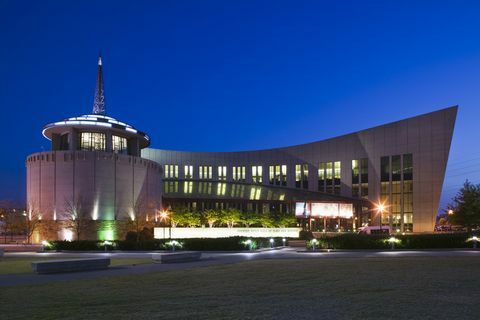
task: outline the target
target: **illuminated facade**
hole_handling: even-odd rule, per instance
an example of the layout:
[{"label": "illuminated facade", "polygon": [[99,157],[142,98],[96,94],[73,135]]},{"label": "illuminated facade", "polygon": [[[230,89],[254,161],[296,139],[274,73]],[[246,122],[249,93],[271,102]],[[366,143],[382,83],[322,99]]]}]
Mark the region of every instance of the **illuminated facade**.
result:
[{"label": "illuminated facade", "polygon": [[[266,150],[238,152],[192,152],[150,149],[142,149],[142,157],[153,161],[165,168],[163,197],[164,206],[180,203],[196,210],[234,206],[243,210],[252,210],[266,214],[274,210],[288,212],[313,223],[313,230],[348,230],[363,224],[378,225],[381,221],[383,225],[390,226],[392,231],[405,232],[433,232],[457,111],[456,106],[330,139],[296,146]],[[386,209],[381,214],[373,208],[382,202]],[[352,214],[345,215],[345,205],[349,205]]]},{"label": "illuminated facade", "polygon": [[[79,210],[87,215],[91,225],[85,238],[110,239],[124,237],[118,226],[121,221],[138,221],[140,211],[142,220],[156,223],[160,210],[178,206],[187,207],[196,213],[208,209],[238,208],[242,211],[252,211],[262,214],[290,214],[297,217],[304,228],[320,231],[350,231],[366,224],[373,225],[383,224],[398,232],[433,232],[458,107],[452,107],[330,139],[301,145],[265,150],[238,152],[192,152],[152,149],[147,135],[131,126],[106,115],[101,58],[98,64],[98,77],[92,114],[74,117],[46,125],[42,134],[51,141],[51,151],[37,153],[27,156],[27,209],[29,216],[37,215],[42,221],[51,222],[55,225],[37,238],[72,238],[71,232],[64,226]],[[374,207],[381,203],[386,207],[380,214]]]},{"label": "illuminated facade", "polygon": [[48,239],[65,239],[72,238],[72,230],[66,227],[75,219],[84,219],[89,221],[89,226],[83,230],[83,239],[93,239],[98,238],[111,239],[124,236],[119,222],[131,221],[139,218],[154,221],[161,206],[161,175],[162,169],[158,163],[140,157],[141,149],[149,146],[150,138],[144,133],[125,123],[105,115],[105,102],[103,84],[101,59],[99,59],[97,84],[92,114],[74,117],[46,125],[43,130],[43,135],[51,141],[51,151],[41,152],[29,155],[26,160],[27,176],[27,210],[29,215],[41,219],[42,223],[35,240]]}]

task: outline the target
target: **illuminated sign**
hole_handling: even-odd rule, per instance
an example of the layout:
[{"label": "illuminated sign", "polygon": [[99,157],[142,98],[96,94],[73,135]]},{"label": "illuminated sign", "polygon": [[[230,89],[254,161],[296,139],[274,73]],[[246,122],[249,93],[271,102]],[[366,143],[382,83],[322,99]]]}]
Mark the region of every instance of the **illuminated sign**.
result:
[{"label": "illuminated sign", "polygon": [[[312,217],[319,217],[338,218],[336,217],[345,218],[353,218],[353,204],[345,203],[317,203],[315,202],[310,204],[302,202],[297,202],[295,212],[296,216],[308,216],[311,214]],[[311,211],[308,209],[311,208]]]}]

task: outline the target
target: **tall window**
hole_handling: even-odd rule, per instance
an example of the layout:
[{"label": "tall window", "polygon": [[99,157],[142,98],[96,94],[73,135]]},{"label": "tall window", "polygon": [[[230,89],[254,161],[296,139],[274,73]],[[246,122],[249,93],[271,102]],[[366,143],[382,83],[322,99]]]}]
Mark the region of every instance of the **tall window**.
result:
[{"label": "tall window", "polygon": [[269,166],[269,183],[272,184],[286,186],[287,184],[287,166],[285,165],[276,165],[272,166]]},{"label": "tall window", "polygon": [[199,166],[199,179],[210,180],[212,179],[212,166],[208,166],[202,165],[204,166]]},{"label": "tall window", "polygon": [[232,169],[232,178],[234,181],[245,182],[245,166],[234,166]]},{"label": "tall window", "polygon": [[227,180],[226,179],[227,173],[227,167],[225,166],[218,166],[218,180],[223,181]]},{"label": "tall window", "polygon": [[127,140],[126,138],[114,135],[112,135],[112,151],[116,153],[125,154],[127,153]]},{"label": "tall window", "polygon": [[308,189],[308,164],[297,164],[299,165],[295,165],[295,186],[298,188],[303,187],[301,188]]},{"label": "tall window", "polygon": [[[388,209],[390,201],[390,171],[391,173],[390,164],[390,156],[385,156],[381,157],[380,164],[380,188],[381,186],[380,199],[381,203],[385,204]],[[383,212],[381,219],[381,224],[388,224],[388,212]]]},{"label": "tall window", "polygon": [[252,166],[252,179],[253,183],[262,183],[263,181],[263,170],[262,166]]},{"label": "tall window", "polygon": [[334,193],[336,194],[340,194],[341,192],[341,162],[339,161],[335,161],[334,164]]},{"label": "tall window", "polygon": [[106,141],[105,134],[103,133],[85,132],[81,132],[79,136],[79,146],[80,150],[99,151],[105,151],[106,149]]},{"label": "tall window", "polygon": [[333,193],[333,163],[331,162],[327,162],[326,165],[326,171],[325,169],[326,175],[326,192],[329,193]]},{"label": "tall window", "polygon": [[272,186],[274,184],[275,176],[275,166],[271,166],[273,165],[269,166],[269,182]]},{"label": "tall window", "polygon": [[380,175],[381,191],[381,201],[385,203],[388,209],[382,216],[382,224],[388,224],[394,230],[409,232],[413,230],[413,159],[412,154],[406,154],[402,155],[397,155],[381,157]]},{"label": "tall window", "polygon": [[404,154],[403,157],[403,206],[402,210],[403,218],[403,231],[408,232],[413,231],[413,159],[412,154]]},{"label": "tall window", "polygon": [[165,178],[178,178],[178,165],[166,164],[165,167]]},{"label": "tall window", "polygon": [[318,191],[323,192],[325,192],[325,180],[326,178],[325,171],[326,165],[325,167],[325,162],[320,162],[318,168]]},{"label": "tall window", "polygon": [[184,168],[184,178],[187,179],[193,179],[193,166],[191,165],[185,165]]},{"label": "tall window", "polygon": [[355,197],[359,197],[360,195],[360,167],[359,160],[352,160],[352,196]]},{"label": "tall window", "polygon": [[368,158],[363,158],[359,160],[352,160],[352,197],[359,197],[368,198]]}]

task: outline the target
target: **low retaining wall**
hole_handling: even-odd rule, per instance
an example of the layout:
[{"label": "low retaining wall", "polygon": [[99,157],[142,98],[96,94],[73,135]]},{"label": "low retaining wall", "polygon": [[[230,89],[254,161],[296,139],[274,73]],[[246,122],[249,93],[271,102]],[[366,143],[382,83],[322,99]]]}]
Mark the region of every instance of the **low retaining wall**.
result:
[{"label": "low retaining wall", "polygon": [[264,238],[275,237],[298,238],[301,228],[180,228],[158,227],[154,229],[154,235],[155,239],[166,239],[170,238],[177,239],[202,238],[223,238],[240,236],[241,237]]}]

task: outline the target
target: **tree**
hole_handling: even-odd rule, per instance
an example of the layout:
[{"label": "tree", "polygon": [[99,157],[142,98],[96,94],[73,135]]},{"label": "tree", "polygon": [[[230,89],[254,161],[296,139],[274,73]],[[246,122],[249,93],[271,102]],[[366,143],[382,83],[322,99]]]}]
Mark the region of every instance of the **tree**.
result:
[{"label": "tree", "polygon": [[37,203],[32,201],[32,202],[28,203],[27,207],[27,211],[25,215],[25,230],[27,238],[27,243],[31,244],[31,238],[41,222],[41,215]]},{"label": "tree", "polygon": [[89,207],[83,197],[81,196],[74,199],[65,199],[65,219],[68,223],[68,228],[72,229],[73,232],[76,236],[76,240],[81,240],[81,237],[88,228],[91,218],[89,214]]},{"label": "tree", "polygon": [[454,214],[447,215],[452,224],[461,225],[465,227],[470,231],[474,228],[480,226],[480,184],[475,185],[466,180],[462,188],[461,188],[453,199],[453,203],[448,206],[447,211],[452,210]]},{"label": "tree", "polygon": [[172,223],[172,227],[175,227],[179,225],[181,226],[190,227],[196,227],[201,225],[201,222],[200,215],[190,211],[187,207],[183,206],[180,206],[173,209],[172,209],[170,218]]},{"label": "tree", "polygon": [[203,212],[202,215],[203,220],[208,224],[211,229],[220,218],[220,212],[212,209],[208,209]]},{"label": "tree", "polygon": [[285,213],[281,213],[276,217],[275,224],[278,227],[284,228],[292,226],[296,224],[298,222],[297,221],[296,217],[292,214]]},{"label": "tree", "polygon": [[136,243],[140,242],[141,235],[141,231],[147,226],[147,215],[148,207],[145,195],[142,192],[138,197],[131,209],[130,214],[129,212],[130,218],[130,224],[133,228],[133,232],[134,231],[136,235]]},{"label": "tree", "polygon": [[238,209],[234,208],[227,208],[229,209],[221,210],[221,211],[219,219],[221,223],[226,224],[228,228],[233,228],[233,226],[237,223],[241,221],[241,213]]},{"label": "tree", "polygon": [[259,223],[260,218],[258,214],[256,212],[252,211],[241,212],[241,221],[247,228],[258,223]]}]

